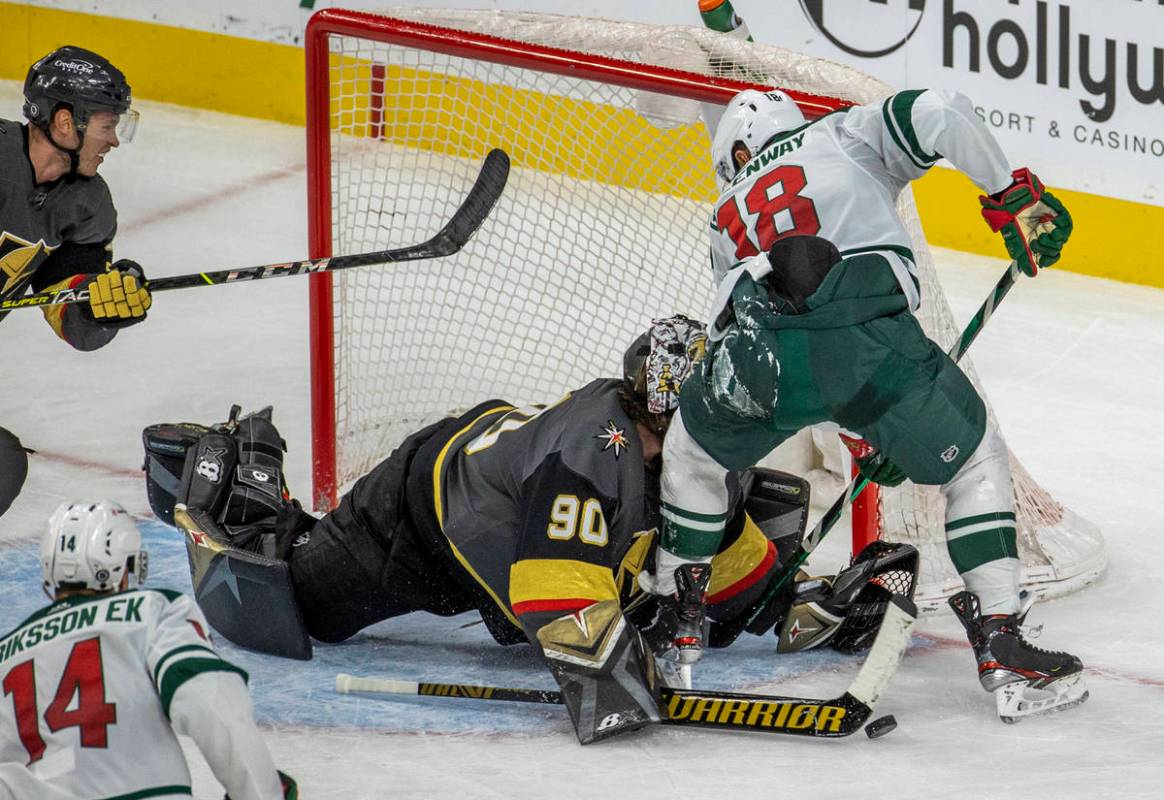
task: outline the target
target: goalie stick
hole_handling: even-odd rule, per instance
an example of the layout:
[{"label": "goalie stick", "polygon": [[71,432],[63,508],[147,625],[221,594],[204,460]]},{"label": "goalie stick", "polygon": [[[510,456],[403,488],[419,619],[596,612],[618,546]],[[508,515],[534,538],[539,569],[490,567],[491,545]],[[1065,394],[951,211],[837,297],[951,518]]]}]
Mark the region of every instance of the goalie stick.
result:
[{"label": "goalie stick", "polygon": [[[704,690],[662,688],[660,708],[663,724],[773,733],[816,738],[836,738],[852,735],[865,724],[904,655],[917,614],[916,606],[908,598],[893,594],[870,652],[854,680],[840,697],[824,700],[783,696]],[[382,678],[364,678],[341,673],[336,676],[336,691],[340,693],[394,694],[551,704],[563,704],[561,691],[410,681]]]},{"label": "goalie stick", "polygon": [[[849,504],[857,498],[870,482],[866,477],[860,476],[851,481],[792,554],[788,562],[771,584],[747,621],[748,626],[761,614],[775,595],[795,574],[840,518]],[[955,362],[959,362],[1003,299],[1015,283],[1020,273],[1017,262],[1012,260],[1006,270],[965,328],[959,339],[947,353]]]},{"label": "goalie stick", "polygon": [[[387,250],[234,269],[195,273],[149,280],[146,285],[151,293],[168,290],[341,270],[356,267],[446,257],[459,252],[471,238],[488,216],[506,185],[510,166],[509,156],[503,151],[495,148],[488,153],[476,181],[461,205],[441,230],[429,240],[418,244]],[[82,288],[39,293],[0,301],[0,311],[86,302],[89,297],[88,289]]]}]

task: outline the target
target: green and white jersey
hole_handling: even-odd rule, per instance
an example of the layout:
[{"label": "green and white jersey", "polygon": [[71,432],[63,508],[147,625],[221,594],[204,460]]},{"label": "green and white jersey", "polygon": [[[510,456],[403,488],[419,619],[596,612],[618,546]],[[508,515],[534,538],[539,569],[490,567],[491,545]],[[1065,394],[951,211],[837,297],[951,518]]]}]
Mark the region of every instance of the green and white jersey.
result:
[{"label": "green and white jersey", "polygon": [[0,640],[0,680],[4,693],[0,703],[0,761],[25,765],[25,774],[46,787],[38,796],[57,796],[57,792],[81,800],[93,798],[174,798],[190,796],[190,773],[169,719],[178,710],[174,693],[190,679],[208,672],[246,674],[218,656],[208,637],[209,628],[199,608],[188,596],[167,590],[135,589],[117,594],[64,598],[33,615]]},{"label": "green and white jersey", "polygon": [[[844,256],[877,251],[889,260],[912,308],[917,309],[920,297],[910,238],[895,209],[900,190],[944,157],[987,194],[996,193],[1012,183],[1007,159],[965,95],[936,90],[902,91],[880,102],[839,111],[773,138],[743,167],[718,200],[711,221],[711,259],[716,285],[735,264],[769,249],[778,239],[796,235],[817,235],[832,241]],[[971,209],[967,209],[967,224],[972,224]]]}]

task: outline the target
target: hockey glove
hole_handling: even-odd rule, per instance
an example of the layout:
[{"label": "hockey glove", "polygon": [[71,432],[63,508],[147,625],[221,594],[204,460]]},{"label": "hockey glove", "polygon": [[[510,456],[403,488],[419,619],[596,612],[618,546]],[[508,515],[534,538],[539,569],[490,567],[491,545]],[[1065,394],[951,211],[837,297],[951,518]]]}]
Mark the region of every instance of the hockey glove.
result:
[{"label": "hockey glove", "polygon": [[89,291],[88,315],[97,322],[114,327],[124,327],[143,321],[152,303],[152,296],[147,288],[143,270],[136,262],[126,259],[121,259],[113,264],[107,272],[98,275],[89,280],[86,287]]},{"label": "hockey glove", "polygon": [[1008,252],[1026,275],[1035,277],[1040,267],[1050,267],[1059,260],[1061,251],[1073,229],[1071,217],[1061,202],[1047,191],[1039,179],[1026,168],[1013,171],[1014,181],[1009,187],[991,196],[979,196],[983,216],[992,231],[1001,233]]},{"label": "hockey glove", "polygon": [[851,437],[844,434],[839,434],[842,441],[850,451],[860,473],[871,482],[884,486],[892,487],[900,485],[908,476],[893,462],[884,456],[885,455],[864,439]]}]

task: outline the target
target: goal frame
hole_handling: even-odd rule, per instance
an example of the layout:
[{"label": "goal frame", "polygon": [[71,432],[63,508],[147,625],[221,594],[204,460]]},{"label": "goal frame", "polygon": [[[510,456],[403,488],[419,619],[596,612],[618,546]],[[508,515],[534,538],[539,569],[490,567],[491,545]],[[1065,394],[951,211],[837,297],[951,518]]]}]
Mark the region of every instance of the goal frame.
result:
[{"label": "goal frame", "polygon": [[[600,82],[708,103],[725,104],[737,93],[746,89],[769,89],[774,87],[652,65],[620,61],[611,58],[345,9],[322,9],[308,21],[305,37],[306,79],[306,113],[309,256],[314,259],[334,256],[332,235],[329,36],[349,36]],[[310,349],[313,505],[316,510],[334,509],[338,499],[333,305],[334,299],[332,275],[323,272],[309,277],[309,331]],[[810,121],[851,102],[795,90],[787,90]],[[853,513],[878,507],[868,488]],[[875,523],[870,532],[860,534],[862,542],[877,536]]]}]

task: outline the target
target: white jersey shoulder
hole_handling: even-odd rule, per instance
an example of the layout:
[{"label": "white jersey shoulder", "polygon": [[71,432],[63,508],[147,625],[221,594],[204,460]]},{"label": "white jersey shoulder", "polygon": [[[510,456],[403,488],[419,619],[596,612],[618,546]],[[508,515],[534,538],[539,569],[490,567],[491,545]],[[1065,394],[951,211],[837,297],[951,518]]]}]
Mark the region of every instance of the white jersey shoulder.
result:
[{"label": "white jersey shoulder", "polygon": [[0,761],[25,765],[23,778],[43,783],[43,796],[62,794],[76,798],[139,797],[181,797],[190,795],[190,773],[168,717],[174,692],[190,678],[207,671],[243,672],[219,657],[209,639],[207,624],[200,610],[187,595],[165,590],[138,589],[115,594],[66,598],[42,609],[0,640],[0,678],[5,692],[0,706]]},{"label": "white jersey shoulder", "polygon": [[719,282],[731,267],[749,257],[768,250],[777,239],[792,235],[817,235],[831,240],[844,255],[878,251],[890,261],[913,308],[918,304],[918,291],[910,237],[895,209],[901,189],[944,157],[990,194],[1010,184],[1010,171],[1005,156],[964,95],[933,90],[900,92],[883,101],[836,112],[771,140],[743,167],[716,203],[711,222],[711,255],[715,281]]}]

